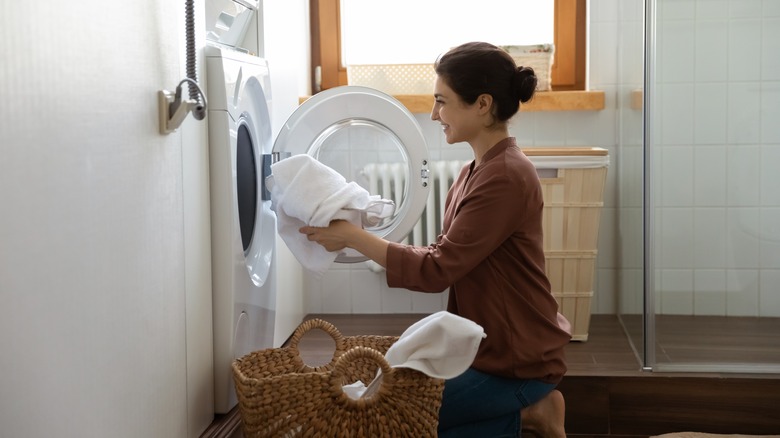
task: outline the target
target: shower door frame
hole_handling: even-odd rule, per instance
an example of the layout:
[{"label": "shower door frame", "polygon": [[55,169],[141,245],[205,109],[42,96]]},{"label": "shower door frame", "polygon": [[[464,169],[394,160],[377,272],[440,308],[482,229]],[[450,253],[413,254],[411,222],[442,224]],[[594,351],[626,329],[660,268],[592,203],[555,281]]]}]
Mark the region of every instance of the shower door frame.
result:
[{"label": "shower door frame", "polygon": [[654,112],[656,108],[657,24],[658,0],[644,0],[644,84],[642,105],[643,115],[643,229],[643,301],[644,307],[642,329],[644,346],[636,349],[643,371],[656,372],[707,373],[736,373],[775,374],[780,373],[780,365],[769,363],[705,363],[693,362],[659,363],[656,352],[657,338],[656,309],[656,275],[655,242],[657,242],[655,216],[657,199],[655,189],[658,168],[654,159],[656,140],[655,124],[656,120]]},{"label": "shower door frame", "polygon": [[643,288],[644,307],[643,318],[643,341],[641,363],[643,371],[653,371],[653,367],[656,363],[655,346],[656,342],[655,323],[655,287],[654,274],[655,270],[653,238],[655,231],[654,210],[655,206],[654,193],[652,189],[654,164],[652,157],[653,150],[651,146],[654,140],[653,129],[653,96],[655,79],[656,53],[656,0],[644,0],[645,22],[643,106],[643,209]]}]

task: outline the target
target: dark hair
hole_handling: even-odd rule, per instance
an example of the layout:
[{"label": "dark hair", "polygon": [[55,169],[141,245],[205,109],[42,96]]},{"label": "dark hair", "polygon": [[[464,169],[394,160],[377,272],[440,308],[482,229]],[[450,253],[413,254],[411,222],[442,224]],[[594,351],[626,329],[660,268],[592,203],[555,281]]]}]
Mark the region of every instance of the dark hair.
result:
[{"label": "dark hair", "polygon": [[537,79],[533,69],[529,67],[517,66],[513,58],[503,49],[485,42],[469,42],[453,48],[438,58],[434,65],[436,73],[467,104],[473,104],[481,94],[490,94],[494,100],[493,114],[500,122],[505,122],[518,112],[521,102],[525,103],[533,97],[537,84]]}]

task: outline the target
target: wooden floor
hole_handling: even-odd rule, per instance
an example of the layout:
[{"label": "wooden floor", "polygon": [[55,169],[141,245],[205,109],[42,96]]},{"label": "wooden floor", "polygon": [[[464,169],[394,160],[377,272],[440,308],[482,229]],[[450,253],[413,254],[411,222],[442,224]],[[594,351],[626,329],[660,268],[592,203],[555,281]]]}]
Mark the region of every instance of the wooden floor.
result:
[{"label": "wooden floor", "polygon": [[[567,408],[566,425],[568,436],[584,438],[618,437],[645,438],[666,433],[689,431],[723,434],[780,435],[780,374],[730,374],[718,372],[661,373],[644,371],[618,318],[613,315],[592,315],[587,342],[571,342],[566,349],[569,370],[559,386],[566,399]],[[755,318],[679,317],[663,316],[656,319],[657,342],[656,353],[660,362],[682,361],[708,363],[719,361],[725,363],[756,362],[774,365],[780,364],[780,318]],[[323,314],[308,315],[305,319],[320,318],[333,324],[344,336],[365,335],[400,335],[406,328],[427,315],[415,314],[375,314],[369,315]],[[298,347],[305,362],[310,365],[321,365],[331,360],[335,345],[331,337],[321,330],[313,330],[303,335]],[[629,318],[622,320],[631,333],[641,333],[641,320]],[[202,437],[218,437],[224,435],[212,433]],[[234,414],[225,416],[224,420],[236,419]]]}]

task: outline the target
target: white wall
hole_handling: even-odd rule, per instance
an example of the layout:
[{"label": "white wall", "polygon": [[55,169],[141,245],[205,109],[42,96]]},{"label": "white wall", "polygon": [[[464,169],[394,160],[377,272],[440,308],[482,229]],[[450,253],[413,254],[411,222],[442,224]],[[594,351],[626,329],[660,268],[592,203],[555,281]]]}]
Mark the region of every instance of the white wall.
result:
[{"label": "white wall", "polygon": [[157,90],[174,87],[182,75],[183,2],[147,0],[112,4],[93,0],[74,2],[3,2],[0,74],[0,249],[0,422],[3,436],[34,437],[49,436],[188,437],[187,411],[182,150],[184,146],[181,133],[165,136],[158,134]]},{"label": "white wall", "polygon": [[[157,91],[172,90],[185,74],[184,1],[145,1],[112,5],[94,1],[68,3],[45,1],[4,3],[0,33],[0,333],[0,421],[3,436],[197,437],[213,419],[213,392],[207,123],[188,117],[176,133],[159,135]],[[274,83],[274,133],[297,105],[299,74],[309,55],[299,48],[308,38],[306,2],[266,1],[266,20],[278,24],[265,35]],[[280,337],[299,322],[301,278],[298,264],[283,248],[279,255],[279,288],[293,298],[281,305]],[[195,1],[197,48],[203,46],[204,0]],[[202,52],[199,48],[199,77],[205,90]],[[285,36],[293,28],[298,38]]]},{"label": "white wall", "polygon": [[[264,26],[265,55],[268,60],[272,87],[272,108],[271,119],[275,138],[286,120],[298,106],[298,97],[308,94],[308,76],[304,73],[308,71],[309,59],[308,0],[264,0],[265,15]],[[300,323],[305,315],[303,299],[303,269],[281,239],[277,237],[277,264],[278,284],[275,335],[274,345],[281,346]]]}]

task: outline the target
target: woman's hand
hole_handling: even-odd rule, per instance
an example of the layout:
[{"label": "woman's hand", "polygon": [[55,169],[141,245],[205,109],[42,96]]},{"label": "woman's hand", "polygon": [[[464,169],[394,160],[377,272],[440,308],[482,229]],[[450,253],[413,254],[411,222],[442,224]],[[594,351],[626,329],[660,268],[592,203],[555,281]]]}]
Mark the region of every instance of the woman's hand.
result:
[{"label": "woman's hand", "polygon": [[328,227],[313,227],[307,226],[300,228],[300,232],[307,235],[307,239],[318,243],[323,246],[329,252],[338,251],[350,246],[349,243],[350,237],[354,235],[359,228],[347,221],[341,220],[331,221]]},{"label": "woman's hand", "polygon": [[328,227],[315,227],[305,226],[299,229],[300,232],[306,235],[309,241],[317,242],[330,252],[339,251],[347,247],[355,250],[384,267],[386,267],[387,261],[387,250],[389,243],[385,240],[347,221],[341,220],[331,221]]}]

